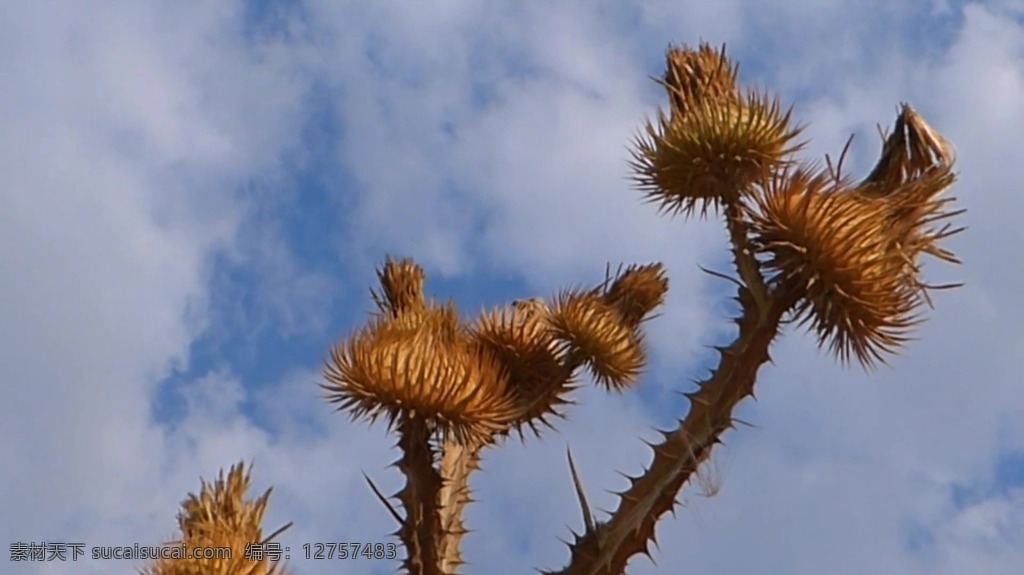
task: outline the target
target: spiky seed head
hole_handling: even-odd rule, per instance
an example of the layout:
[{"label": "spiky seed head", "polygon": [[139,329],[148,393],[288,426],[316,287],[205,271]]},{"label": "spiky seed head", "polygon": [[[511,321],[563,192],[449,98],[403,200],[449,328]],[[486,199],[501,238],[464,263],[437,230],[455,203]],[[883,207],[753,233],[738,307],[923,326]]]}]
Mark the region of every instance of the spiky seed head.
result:
[{"label": "spiky seed head", "polygon": [[666,54],[666,68],[661,81],[668,94],[672,115],[685,115],[691,108],[709,100],[718,100],[733,97],[738,94],[738,66],[730,62],[725,52],[724,46],[720,49],[713,48],[709,43],[702,42],[696,50],[686,46],[669,45]]},{"label": "spiky seed head", "polygon": [[513,425],[522,434],[523,425],[527,425],[537,434],[539,424],[550,427],[548,416],[564,417],[557,408],[570,403],[565,397],[575,386],[559,355],[559,349],[547,325],[547,306],[540,298],[530,300],[517,300],[511,309],[498,309],[482,313],[471,330],[475,342],[498,360],[507,373],[509,388],[520,410],[520,416]]},{"label": "spiky seed head", "polygon": [[665,274],[664,267],[660,262],[652,264],[631,266],[614,278],[610,278],[602,290],[602,300],[618,312],[624,324],[631,327],[637,326],[655,309],[662,304],[668,289],[668,279]]},{"label": "spiky seed head", "polygon": [[377,306],[383,314],[395,317],[407,312],[421,311],[425,306],[423,291],[425,276],[423,269],[411,259],[394,260],[387,256],[384,266],[376,271],[382,290],[379,294],[371,290],[371,294]]},{"label": "spiky seed head", "polygon": [[327,399],[355,418],[375,419],[383,415],[391,425],[401,418],[415,416],[424,418],[442,435],[463,443],[488,440],[493,434],[506,428],[520,416],[519,411],[507,386],[507,376],[497,358],[474,345],[471,338],[461,331],[454,335],[444,329],[450,322],[451,309],[432,305],[419,313],[408,313],[397,321],[384,317],[376,318],[345,341],[333,348],[325,369]]},{"label": "spiky seed head", "polygon": [[[200,495],[190,494],[182,504],[182,511],[177,515],[182,537],[168,543],[172,545],[184,544],[189,550],[204,547],[229,547],[232,552],[230,557],[196,557],[159,559],[139,571],[145,575],[286,575],[282,564],[265,559],[257,561],[247,558],[246,546],[253,543],[262,543],[273,539],[264,537],[261,525],[269,498],[271,489],[255,500],[246,500],[245,496],[251,484],[251,468],[246,472],[243,462],[231,468],[226,481],[222,470],[215,484],[211,485],[203,480]],[[274,536],[285,530],[280,528]]]},{"label": "spiky seed head", "polygon": [[[940,241],[964,230],[961,226],[956,228],[944,222],[966,210],[948,210],[949,204],[956,202],[954,197],[941,198],[942,193],[955,183],[955,178],[952,168],[955,159],[951,145],[907,104],[903,104],[892,134],[885,138],[881,156],[872,172],[857,188],[858,193],[866,197],[886,199],[890,208],[887,221],[891,227],[899,228],[897,246],[904,254],[909,265],[914,265],[919,255],[927,254],[950,263],[960,263],[953,253],[940,247]],[[942,228],[936,225],[942,221]]]},{"label": "spiky seed head", "polygon": [[951,167],[956,159],[953,150],[949,142],[930,126],[909,105],[903,103],[891,134],[882,134],[883,148],[879,159],[869,176],[861,183],[860,192],[866,195],[877,196],[885,196],[893,194],[905,184],[918,178],[927,171],[940,166]]},{"label": "spiky seed head", "polygon": [[896,230],[887,225],[888,206],[884,201],[852,193],[821,172],[813,173],[808,168],[779,174],[772,178],[756,201],[757,206],[751,222],[755,242],[760,252],[767,256],[766,267],[777,273],[774,280],[804,293],[795,313],[817,333],[819,345],[829,344],[831,350],[845,365],[853,355],[867,369],[877,361],[885,362],[884,354],[896,353],[908,339],[908,331],[921,320],[914,313],[920,303],[912,269],[908,269],[903,255],[893,248]]},{"label": "spiky seed head", "polygon": [[630,163],[635,184],[649,202],[659,204],[659,211],[690,216],[698,208],[701,217],[706,216],[708,208],[717,208],[724,203],[734,203],[753,183],[764,180],[770,174],[787,164],[787,157],[802,147],[802,143],[793,143],[803,127],[790,127],[790,112],[782,110],[778,101],[756,92],[751,92],[743,96],[705,100],[690,107],[686,114],[669,116],[659,110],[657,122],[647,121],[640,135],[636,137]]},{"label": "spiky seed head", "polygon": [[567,355],[579,354],[588,366],[597,383],[609,389],[620,390],[635,383],[645,363],[645,356],[641,335],[638,331],[625,324],[615,309],[603,301],[601,297],[592,291],[566,290],[558,295],[550,315],[550,328],[555,339],[563,343]]},{"label": "spiky seed head", "polygon": [[887,221],[896,231],[898,248],[904,253],[908,262],[916,262],[920,255],[926,254],[950,263],[959,264],[960,260],[951,252],[939,246],[941,241],[966,229],[945,223],[940,227],[935,224],[962,214],[965,210],[947,210],[948,205],[956,200],[952,197],[941,198],[937,197],[955,181],[955,176],[948,166],[935,166],[913,180],[904,184],[884,198],[889,208]]}]

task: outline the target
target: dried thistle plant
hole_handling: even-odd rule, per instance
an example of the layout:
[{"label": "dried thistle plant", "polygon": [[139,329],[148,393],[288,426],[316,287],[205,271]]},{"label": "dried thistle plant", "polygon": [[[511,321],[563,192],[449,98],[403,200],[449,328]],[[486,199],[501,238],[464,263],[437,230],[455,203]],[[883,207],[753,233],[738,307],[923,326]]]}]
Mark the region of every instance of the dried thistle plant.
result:
[{"label": "dried thistle plant", "polygon": [[[821,169],[791,157],[802,145],[789,145],[800,129],[788,127],[789,113],[725,113],[737,106],[737,72],[724,53],[703,45],[697,49],[669,47],[664,84],[669,94],[669,113],[660,112],[657,128],[646,122],[646,137],[636,139],[632,165],[639,190],[664,211],[692,216],[697,208],[703,217],[709,207],[721,208],[729,233],[737,277],[724,276],[736,283],[741,315],[734,319],[739,332],[732,344],[719,348],[720,364],[688,394],[691,409],[675,429],[662,432],[663,440],[652,446],[653,462],[620,493],[619,505],[605,522],[585,521],[587,529],[570,543],[570,563],[562,570],[544,573],[621,575],[632,556],[648,553],[658,519],[673,508],[682,486],[695,477],[726,430],[737,424],[731,413],[739,402],[753,394],[758,369],[769,360],[769,350],[786,315],[808,324],[842,364],[854,357],[867,369],[900,351],[910,338],[910,330],[924,319],[921,311],[930,290],[953,286],[931,286],[922,281],[920,256],[929,255],[954,264],[959,260],[939,243],[962,230],[947,222],[964,211],[947,209],[954,199],[939,197],[954,182],[951,146],[906,104],[902,106],[893,133],[885,137],[881,157],[871,175],[856,185],[841,174],[841,166]],[[717,125],[696,130],[685,123],[687,115],[717,109],[702,120]],[[703,153],[685,138],[704,138]]]},{"label": "dried thistle plant", "polygon": [[182,537],[167,543],[173,546],[183,545],[187,551],[216,548],[228,548],[231,552],[229,557],[197,557],[158,559],[138,571],[142,575],[288,575],[283,565],[268,558],[253,558],[251,546],[265,544],[290,527],[290,522],[267,537],[263,536],[261,524],[272,488],[255,500],[246,500],[245,496],[251,484],[251,466],[247,472],[243,463],[231,467],[226,480],[222,471],[216,482],[211,485],[203,481],[199,495],[189,494],[177,518]]},{"label": "dried thistle plant", "polygon": [[[582,511],[584,529],[569,543],[570,563],[552,574],[620,575],[635,554],[648,554],[659,518],[676,506],[682,487],[693,480],[710,496],[721,486],[715,468],[705,466],[724,432],[736,425],[732,410],[754,391],[756,377],[787,318],[807,326],[843,366],[854,359],[868,370],[905,348],[935,288],[922,280],[922,255],[959,263],[941,243],[961,230],[949,221],[964,211],[949,209],[954,199],[941,196],[954,182],[952,146],[907,105],[901,107],[892,134],[883,134],[882,154],[870,175],[857,183],[826,159],[825,167],[794,157],[804,144],[795,140],[801,131],[774,96],[739,85],[738,67],[720,50],[703,43],[697,49],[670,45],[660,83],[667,91],[668,108],[646,123],[634,143],[630,164],[638,191],[667,214],[706,217],[710,208],[726,221],[735,275],[708,272],[734,282],[740,310],[735,341],[718,349],[719,365],[688,394],[689,412],[652,447],[653,461],[619,494],[619,504],[603,522],[594,519],[570,453],[569,468]],[[669,284],[661,263],[621,268],[596,287],[561,289],[552,299],[527,298],[463,319],[454,307],[424,299],[425,272],[412,261],[387,259],[378,273],[380,291],[370,291],[379,311],[332,349],[324,370],[326,399],[354,419],[386,419],[402,456],[394,463],[406,480],[395,496],[404,514],[367,481],[400,526],[396,532],[406,551],[401,570],[414,575],[454,574],[461,567],[462,513],[471,499],[468,478],[479,467],[482,451],[528,428],[537,436],[556,419],[567,417],[582,369],[604,390],[625,391],[637,385],[646,364],[642,325],[663,302]],[[232,471],[231,487],[186,502],[181,528],[186,538],[232,542],[259,537],[258,525],[267,496],[241,513],[240,494],[248,484]],[[146,575],[200,573],[163,567]]]},{"label": "dried thistle plant", "polygon": [[[562,290],[551,304],[540,298],[519,300],[501,308],[483,311],[476,317],[460,323],[453,306],[442,307],[423,301],[423,271],[410,260],[387,260],[379,275],[382,295],[373,294],[381,313],[334,348],[325,368],[327,398],[352,417],[372,420],[383,415],[398,434],[402,458],[395,464],[406,476],[405,486],[395,495],[406,512],[404,516],[371,486],[401,525],[397,532],[409,554],[402,566],[412,574],[452,573],[462,562],[459,545],[465,531],[460,514],[471,498],[468,476],[477,469],[481,450],[516,432],[522,440],[524,426],[539,434],[542,427],[552,427],[550,417],[562,418],[580,368],[588,368],[598,383],[615,390],[634,384],[646,361],[638,325],[662,302],[668,286],[661,264],[631,267],[591,289]],[[394,285],[416,286],[398,289]]]}]

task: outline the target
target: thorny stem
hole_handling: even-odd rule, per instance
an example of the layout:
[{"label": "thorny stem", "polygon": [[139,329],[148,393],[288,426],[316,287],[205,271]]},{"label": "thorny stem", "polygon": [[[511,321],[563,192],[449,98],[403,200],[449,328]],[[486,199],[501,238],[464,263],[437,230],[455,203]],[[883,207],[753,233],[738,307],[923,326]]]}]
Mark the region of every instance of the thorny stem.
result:
[{"label": "thorny stem", "polygon": [[571,563],[557,575],[621,575],[630,557],[638,553],[648,553],[648,543],[654,540],[655,526],[661,515],[674,508],[679,491],[709,456],[725,431],[733,426],[732,411],[743,398],[752,395],[759,367],[769,359],[768,349],[777,334],[782,317],[796,301],[796,291],[789,290],[773,293],[764,312],[758,312],[752,293],[744,288],[739,288],[739,300],[744,313],[737,321],[740,333],[731,345],[720,349],[721,357],[718,367],[709,378],[701,382],[699,391],[686,395],[691,399],[690,411],[676,429],[665,433],[663,442],[653,446],[654,458],[650,466],[641,476],[630,479],[631,486],[620,494],[620,504],[608,520],[583,534],[571,546]]},{"label": "thorny stem", "polygon": [[[444,444],[441,466],[442,485],[439,494],[439,513],[442,536],[438,551],[441,572],[445,574],[453,573],[463,563],[460,550],[462,537],[467,531],[462,520],[462,514],[466,506],[470,501],[469,475],[479,468],[482,449],[491,443],[483,442],[464,446],[449,440]],[[572,350],[563,361],[560,371],[556,378],[568,379],[585,362],[585,357],[580,350]]]},{"label": "thorny stem", "polygon": [[441,533],[438,511],[438,495],[443,481],[434,466],[434,453],[429,441],[430,429],[422,418],[414,416],[400,419],[398,434],[402,456],[395,464],[406,477],[406,484],[397,495],[405,508],[406,516],[398,532],[407,552],[404,568],[411,575],[442,575],[438,568],[438,550]]},{"label": "thorny stem", "polygon": [[737,199],[726,203],[725,210],[725,217],[738,274],[753,298],[761,318],[765,317],[769,309],[768,290],[747,235],[747,230],[742,218],[742,209]]},{"label": "thorny stem", "polygon": [[449,441],[444,444],[441,468],[443,482],[439,496],[440,504],[440,522],[443,535],[438,553],[440,561],[441,572],[446,574],[453,573],[463,563],[460,551],[461,538],[466,532],[462,519],[463,510],[470,500],[469,477],[472,471],[478,467],[482,445],[476,444],[465,446]]}]

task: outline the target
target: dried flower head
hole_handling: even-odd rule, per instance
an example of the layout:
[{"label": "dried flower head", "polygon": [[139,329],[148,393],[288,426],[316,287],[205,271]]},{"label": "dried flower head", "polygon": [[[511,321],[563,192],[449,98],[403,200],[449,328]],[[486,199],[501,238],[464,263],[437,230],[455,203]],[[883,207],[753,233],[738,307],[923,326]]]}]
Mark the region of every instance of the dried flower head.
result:
[{"label": "dried flower head", "polygon": [[[945,222],[966,210],[948,210],[949,205],[956,200],[952,197],[939,197],[956,181],[952,168],[954,157],[951,145],[932,128],[908,105],[903,104],[897,118],[893,132],[887,137],[883,135],[884,142],[881,156],[872,172],[857,188],[857,192],[865,197],[885,199],[889,208],[886,220],[888,225],[894,228],[894,248],[903,254],[907,266],[918,270],[918,256],[926,254],[950,263],[960,263],[954,254],[939,245],[941,241],[964,230]],[[918,282],[918,287],[927,300],[927,289],[953,286],[931,286]]]},{"label": "dried flower head", "polygon": [[271,493],[271,488],[255,500],[246,500],[245,496],[251,484],[251,468],[245,472],[243,463],[231,467],[226,481],[222,470],[215,484],[211,485],[203,481],[200,495],[189,494],[177,518],[183,537],[170,543],[175,546],[183,544],[187,550],[215,547],[229,547],[232,553],[227,557],[193,557],[160,559],[139,571],[144,575],[285,575],[284,566],[268,559],[253,560],[247,556],[246,549],[248,545],[268,542],[290,526],[290,523],[265,539],[260,525]]},{"label": "dried flower head", "polygon": [[699,106],[705,101],[727,99],[738,95],[738,66],[730,62],[726,55],[724,46],[720,49],[716,49],[706,42],[702,42],[696,50],[683,46],[670,45],[666,53],[666,69],[663,76],[659,82],[666,88],[671,108],[671,113],[684,115],[695,106]]},{"label": "dried flower head", "polygon": [[522,425],[527,425],[537,434],[537,423],[551,427],[547,416],[565,417],[557,408],[572,402],[565,397],[575,386],[559,355],[559,349],[547,325],[548,318],[547,306],[538,298],[514,302],[512,309],[499,309],[481,314],[472,330],[474,341],[488,353],[496,357],[507,373],[509,387],[520,410],[520,418],[513,424],[522,435]]},{"label": "dried flower head", "polygon": [[371,289],[371,296],[382,313],[394,317],[410,312],[421,311],[425,306],[423,288],[425,276],[423,269],[416,264],[410,259],[404,259],[396,261],[387,256],[384,267],[377,270],[378,279],[382,289],[380,295]]},{"label": "dried flower head", "polygon": [[668,280],[665,274],[664,267],[660,262],[655,264],[630,266],[625,271],[621,271],[613,278],[609,275],[605,283],[598,291],[602,296],[603,301],[616,310],[625,325],[633,327],[637,326],[656,308],[662,304],[668,289]]},{"label": "dried flower head", "polygon": [[904,184],[917,179],[926,172],[938,166],[951,167],[955,160],[952,148],[948,141],[932,128],[907,104],[902,104],[892,134],[880,134],[883,142],[881,156],[872,171],[862,184],[861,190],[865,195],[886,196],[896,193]]},{"label": "dried flower head", "polygon": [[673,112],[670,116],[659,110],[657,122],[646,121],[641,133],[635,138],[630,164],[635,184],[647,201],[659,204],[659,211],[690,216],[697,208],[703,218],[709,207],[718,208],[721,204],[735,202],[753,183],[764,180],[773,172],[787,164],[786,157],[800,149],[803,144],[793,142],[803,127],[790,127],[790,111],[783,111],[777,99],[770,99],[767,95],[751,92],[745,95],[703,99],[688,106],[685,114]]},{"label": "dried flower head", "polygon": [[440,434],[460,442],[485,441],[495,433],[506,428],[519,417],[519,411],[507,386],[507,376],[497,358],[480,350],[465,333],[451,331],[455,308],[431,305],[420,312],[409,312],[396,320],[386,317],[377,318],[333,349],[325,368],[327,399],[357,418],[368,417],[371,421],[382,415],[392,424],[402,417],[420,417],[431,423]]},{"label": "dried flower head", "polygon": [[580,291],[568,290],[558,294],[550,316],[550,328],[554,338],[562,343],[568,356],[578,354],[588,366],[598,384],[610,389],[620,390],[635,383],[645,363],[645,355],[639,330],[625,324],[617,311],[602,300],[600,296],[592,291]]},{"label": "dried flower head", "polygon": [[919,320],[913,313],[921,302],[902,254],[893,249],[894,231],[886,222],[888,208],[884,201],[854,194],[822,172],[799,169],[782,173],[771,179],[757,200],[751,223],[755,242],[760,252],[768,256],[764,267],[777,273],[775,281],[804,293],[795,314],[817,331],[819,346],[828,343],[833,353],[845,364],[853,355],[864,367],[871,367],[875,361],[885,362],[883,353],[895,353],[908,339],[907,333]]}]

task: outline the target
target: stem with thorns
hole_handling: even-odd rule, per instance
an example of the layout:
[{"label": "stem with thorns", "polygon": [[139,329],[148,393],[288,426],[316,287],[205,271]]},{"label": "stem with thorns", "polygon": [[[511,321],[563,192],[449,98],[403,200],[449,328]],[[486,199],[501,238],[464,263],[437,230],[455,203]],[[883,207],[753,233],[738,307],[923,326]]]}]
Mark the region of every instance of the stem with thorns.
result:
[{"label": "stem with thorns", "polygon": [[[493,442],[477,442],[465,445],[449,440],[444,443],[440,467],[442,485],[439,492],[439,500],[438,512],[442,535],[438,553],[442,574],[454,573],[457,568],[463,564],[460,548],[462,537],[468,532],[462,520],[462,514],[466,506],[473,501],[469,484],[469,476],[479,468],[482,450]],[[557,378],[569,379],[585,363],[585,357],[577,350],[573,350],[564,358]]]},{"label": "stem with thorns", "polygon": [[464,562],[461,557],[460,546],[463,535],[467,532],[462,520],[462,514],[466,505],[472,501],[471,494],[468,482],[470,474],[479,467],[481,444],[476,444],[464,446],[452,441],[444,443],[441,465],[441,474],[443,481],[439,496],[440,523],[443,535],[438,553],[442,573],[453,573]]},{"label": "stem with thorns", "polygon": [[768,291],[758,262],[755,256],[747,235],[747,228],[742,217],[742,208],[738,201],[728,201],[725,206],[725,217],[731,242],[731,247],[739,277],[743,281],[755,303],[760,316],[767,314],[769,306],[768,297]]},{"label": "stem with thorns", "polygon": [[397,533],[408,551],[404,566],[409,575],[445,575],[439,568],[438,553],[442,531],[438,511],[438,496],[443,481],[434,466],[435,455],[429,440],[431,431],[427,423],[414,415],[400,419],[398,427],[399,445],[403,455],[394,465],[407,477],[406,485],[395,495],[405,507],[406,515]]},{"label": "stem with thorns", "polygon": [[797,294],[790,290],[771,292],[765,312],[760,312],[750,290],[740,287],[737,298],[744,313],[735,320],[740,332],[731,345],[718,349],[721,355],[718,367],[707,379],[699,383],[699,391],[686,394],[691,404],[689,413],[676,429],[663,433],[664,438],[658,445],[651,445],[654,455],[653,463],[642,475],[630,478],[630,487],[620,494],[620,503],[607,522],[600,523],[580,536],[570,545],[571,559],[568,567],[549,575],[617,575],[623,573],[629,558],[638,553],[649,554],[648,542],[655,542],[655,527],[661,515],[674,508],[679,491],[710,455],[712,449],[726,430],[734,426],[732,412],[741,400],[752,395],[758,370],[769,358],[769,346],[777,334],[783,316],[796,302]]}]

